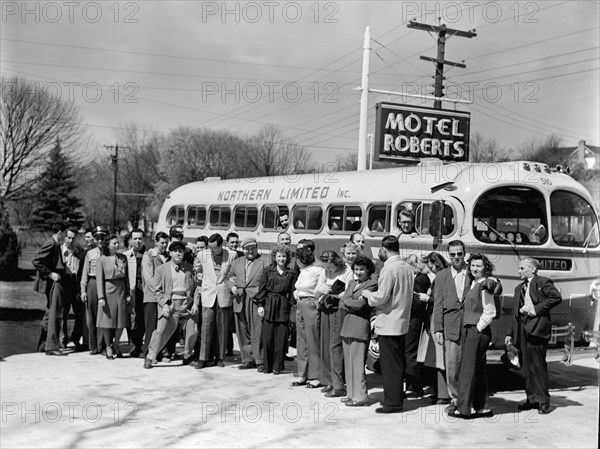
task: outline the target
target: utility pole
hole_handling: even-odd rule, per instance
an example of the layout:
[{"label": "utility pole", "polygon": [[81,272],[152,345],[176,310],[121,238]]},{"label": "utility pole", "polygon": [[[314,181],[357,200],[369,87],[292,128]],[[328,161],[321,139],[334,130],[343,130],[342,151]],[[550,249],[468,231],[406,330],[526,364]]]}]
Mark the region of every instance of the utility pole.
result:
[{"label": "utility pole", "polygon": [[360,113],[359,126],[359,139],[358,150],[357,171],[366,170],[367,162],[367,154],[366,143],[367,135],[368,113],[369,76],[370,52],[371,48],[370,47],[370,28],[367,26],[364,33],[363,54],[362,82],[361,87]]},{"label": "utility pole", "polygon": [[414,19],[408,22],[408,28],[413,28],[430,32],[434,32],[438,34],[437,49],[437,58],[422,56],[419,59],[430,61],[434,63],[436,67],[434,90],[434,109],[442,109],[442,101],[441,99],[444,95],[443,91],[444,71],[444,65],[454,66],[462,68],[466,68],[466,64],[447,61],[444,59],[446,38],[452,36],[471,38],[476,36],[475,30],[468,31],[464,31],[447,28],[445,24],[437,25],[430,25],[416,22]]},{"label": "utility pole", "polygon": [[[113,165],[114,176],[113,183],[113,200],[112,223],[112,231],[116,232],[117,199],[118,171],[118,157],[119,145],[117,144],[114,146],[103,146],[110,150],[114,149],[115,153],[110,155],[111,161]],[[132,149],[129,147],[120,147],[123,149]]]}]

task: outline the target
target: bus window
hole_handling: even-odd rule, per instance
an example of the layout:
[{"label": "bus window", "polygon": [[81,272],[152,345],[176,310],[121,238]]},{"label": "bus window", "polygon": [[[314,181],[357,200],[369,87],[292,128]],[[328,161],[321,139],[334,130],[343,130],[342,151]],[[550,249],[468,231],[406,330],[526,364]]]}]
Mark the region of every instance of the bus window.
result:
[{"label": "bus window", "polygon": [[593,209],[587,201],[579,196],[573,193],[565,191],[556,191],[551,194],[550,200],[551,208],[551,215],[552,237],[555,243],[560,246],[589,247],[596,247],[599,243],[598,221]]},{"label": "bus window", "polygon": [[185,210],[183,206],[173,206],[169,211],[166,218],[166,226],[169,227],[177,224],[182,225],[184,224]]},{"label": "bus window", "polygon": [[359,231],[362,227],[362,209],[358,206],[350,206],[336,205],[330,207],[328,211],[328,226],[331,231],[350,232],[354,232]]},{"label": "bus window", "polygon": [[212,206],[209,213],[210,217],[209,221],[211,227],[225,229],[229,227],[231,219],[231,209],[227,206]]},{"label": "bus window", "polygon": [[375,233],[388,234],[390,227],[389,227],[391,211],[391,205],[373,205],[368,208],[367,213],[367,225],[368,229],[371,233]]},{"label": "bus window", "polygon": [[283,231],[287,229],[289,225],[289,208],[284,205],[268,205],[263,207],[262,221],[262,225],[265,230]]},{"label": "bus window", "polygon": [[293,227],[297,230],[302,230],[306,232],[316,232],[321,231],[323,214],[321,207],[317,206],[296,206],[293,208],[292,219]]},{"label": "bus window", "polygon": [[187,221],[188,227],[201,228],[206,225],[206,207],[202,206],[190,206],[187,211]]},{"label": "bus window", "polygon": [[258,222],[258,209],[253,206],[239,206],[234,209],[234,224],[236,229],[255,230],[257,226]]},{"label": "bus window", "polygon": [[[396,233],[399,235],[406,234],[431,235],[430,230],[430,218],[433,210],[431,204],[441,207],[441,201],[412,201],[400,203],[396,209]],[[442,224],[442,235],[447,236],[453,233],[455,228],[454,210],[448,204],[444,204],[443,212],[441,210]],[[439,209],[434,210],[440,213]]]},{"label": "bus window", "polygon": [[507,244],[517,244],[539,245],[547,242],[547,216],[545,203],[543,195],[537,190],[527,187],[508,186],[492,189],[485,193],[477,200],[473,214],[473,232],[476,238],[484,243]]}]

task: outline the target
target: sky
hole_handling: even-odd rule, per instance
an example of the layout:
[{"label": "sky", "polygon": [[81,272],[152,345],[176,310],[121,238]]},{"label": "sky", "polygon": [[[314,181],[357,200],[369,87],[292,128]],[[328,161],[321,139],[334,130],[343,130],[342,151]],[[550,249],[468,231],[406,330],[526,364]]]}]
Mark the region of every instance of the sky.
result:
[{"label": "sky", "polygon": [[[561,138],[564,146],[576,146],[581,138],[591,145],[600,144],[599,66],[600,2],[596,0],[554,1],[469,1],[444,2],[402,1],[281,1],[247,2],[165,1],[114,1],[1,2],[0,69],[2,76],[21,76],[39,83],[40,87],[78,105],[89,142],[83,153],[94,156],[106,145],[115,145],[120,128],[133,121],[161,135],[180,126],[225,129],[245,137],[266,124],[274,124],[287,137],[308,149],[317,165],[357,151],[361,78],[365,27],[371,27],[369,88],[399,92],[431,94],[435,66],[419,56],[436,57],[437,35],[407,27],[409,20],[465,31],[476,30],[474,38],[452,37],[446,41],[445,60],[465,63],[467,68],[449,67],[445,69],[446,96],[473,102],[469,104],[444,102],[444,108],[471,112],[471,131],[496,141],[501,148],[515,152],[527,142],[544,140],[553,133]],[[370,93],[368,132],[375,133],[375,104],[382,101],[431,106],[433,101]]]}]

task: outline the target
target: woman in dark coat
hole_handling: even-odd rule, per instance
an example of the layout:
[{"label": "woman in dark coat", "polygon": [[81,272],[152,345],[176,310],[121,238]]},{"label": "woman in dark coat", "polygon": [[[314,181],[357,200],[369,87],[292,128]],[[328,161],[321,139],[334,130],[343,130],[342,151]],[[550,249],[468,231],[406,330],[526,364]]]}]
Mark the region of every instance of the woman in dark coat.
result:
[{"label": "woman in dark coat", "polygon": [[370,340],[370,317],[372,308],[368,304],[366,299],[361,295],[364,290],[377,291],[377,280],[372,277],[375,270],[375,265],[371,259],[361,254],[357,256],[353,264],[353,269],[355,278],[351,281],[343,298],[340,306],[346,310],[341,332],[344,356],[344,363],[347,397],[341,400],[348,406],[368,406],[368,401],[365,368],[367,348]]},{"label": "woman in dark coat", "polygon": [[258,315],[263,318],[262,333],[265,367],[265,372],[277,375],[284,369],[284,358],[286,354],[288,335],[288,325],[293,298],[293,290],[297,275],[295,270],[288,267],[291,257],[291,253],[288,247],[283,245],[277,245],[271,252],[272,264],[265,268],[262,277],[259,292],[255,299],[258,306]]}]

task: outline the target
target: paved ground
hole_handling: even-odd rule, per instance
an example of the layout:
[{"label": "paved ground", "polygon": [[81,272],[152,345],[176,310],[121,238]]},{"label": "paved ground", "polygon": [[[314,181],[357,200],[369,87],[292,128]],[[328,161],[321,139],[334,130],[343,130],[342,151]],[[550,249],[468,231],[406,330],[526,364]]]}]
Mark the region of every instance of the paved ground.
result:
[{"label": "paved ground", "polygon": [[[446,417],[441,406],[431,406],[426,399],[407,400],[405,413],[385,416],[375,414],[376,404],[363,408],[347,408],[336,399],[325,398],[318,390],[291,387],[293,363],[288,363],[289,373],[277,376],[237,370],[234,359],[224,368],[213,367],[201,370],[181,366],[179,362],[163,364],[151,370],[144,370],[140,359],[122,359],[110,361],[101,356],[90,356],[86,353],[74,353],[66,357],[49,357],[42,354],[15,354],[0,364],[0,388],[2,407],[0,447],[381,447],[568,447],[587,448],[598,447],[598,363],[590,357],[576,361],[576,366],[564,367],[555,356],[550,363],[553,410],[550,415],[538,415],[536,411],[516,412],[516,404],[523,399],[522,378],[494,363],[488,365],[493,393],[489,403],[495,414],[494,418],[466,421]],[[380,376],[368,374],[369,392],[374,403],[382,398]]]}]

